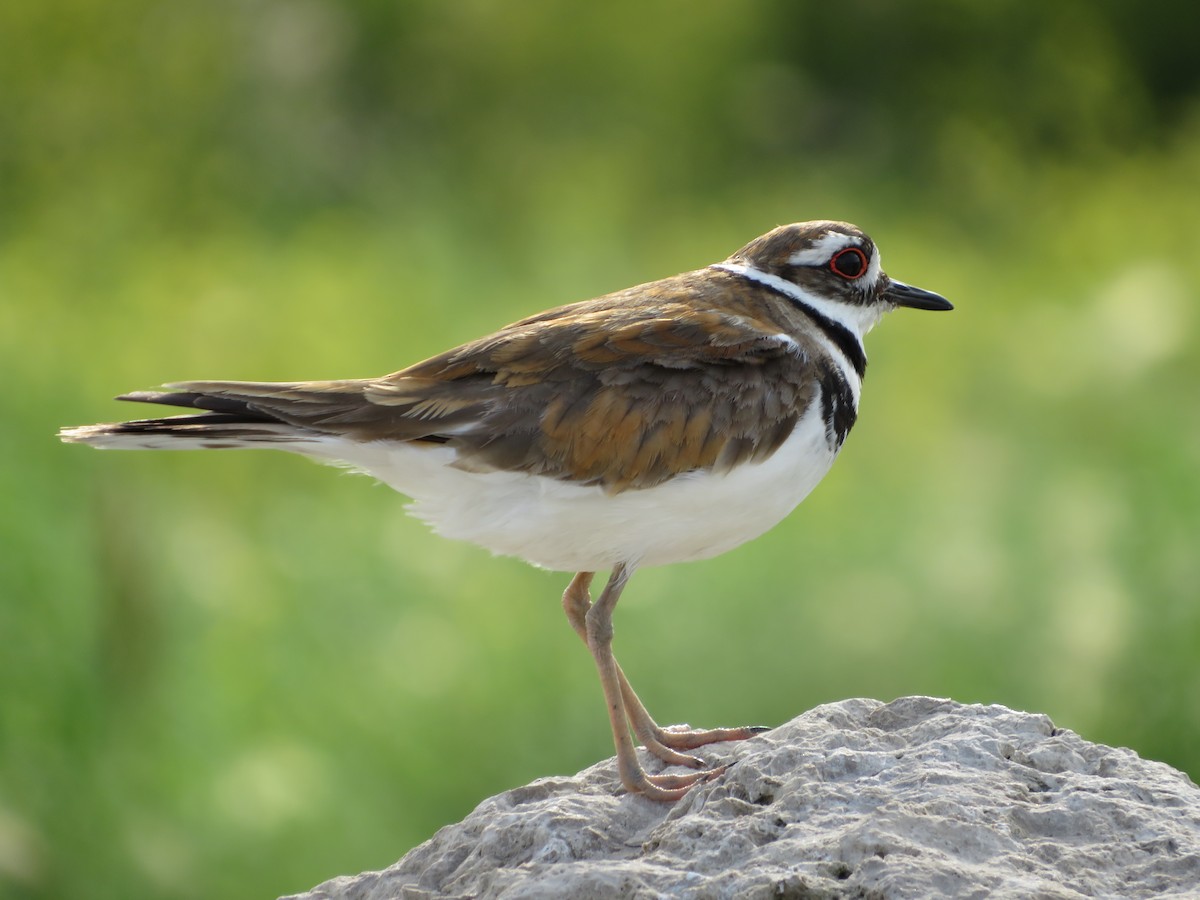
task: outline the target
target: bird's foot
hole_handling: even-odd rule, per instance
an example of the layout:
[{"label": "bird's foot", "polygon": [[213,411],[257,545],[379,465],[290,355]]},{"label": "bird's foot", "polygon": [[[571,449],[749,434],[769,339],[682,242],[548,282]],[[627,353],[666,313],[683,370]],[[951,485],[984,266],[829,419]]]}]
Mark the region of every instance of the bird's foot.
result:
[{"label": "bird's foot", "polygon": [[678,752],[683,749],[691,749],[713,743],[744,740],[769,730],[767,726],[750,726],[701,730],[692,729],[685,725],[664,727],[655,726],[647,733],[639,734],[646,751],[669,765],[680,765],[700,770],[685,774],[649,775],[638,765],[630,771],[622,771],[622,781],[631,792],[639,793],[653,800],[673,802],[681,798],[696,784],[712,780],[725,772],[729,765],[724,765],[708,768],[708,764],[698,757]]},{"label": "bird's foot", "polygon": [[672,774],[650,775],[639,767],[634,772],[622,772],[622,780],[626,788],[632,793],[637,793],[652,800],[664,802],[674,802],[680,799],[696,784],[713,780],[725,772],[728,766],[722,765],[711,769],[685,774]]},{"label": "bird's foot", "polygon": [[[686,725],[674,725],[665,727],[658,727],[654,730],[653,737],[656,742],[672,751],[688,750],[714,743],[745,740],[770,730],[769,726],[746,726],[731,728],[721,728],[701,730],[693,729]],[[647,743],[647,749],[659,756]]]}]

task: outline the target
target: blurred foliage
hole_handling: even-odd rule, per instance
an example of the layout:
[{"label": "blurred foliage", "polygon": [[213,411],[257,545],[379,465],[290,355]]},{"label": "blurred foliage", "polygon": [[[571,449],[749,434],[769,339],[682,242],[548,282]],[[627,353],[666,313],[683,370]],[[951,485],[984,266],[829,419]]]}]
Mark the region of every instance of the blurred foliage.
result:
[{"label": "blurred foliage", "polygon": [[544,774],[572,772],[611,752],[596,676],[557,608],[566,578],[429,536],[391,492],[281,454],[102,454],[56,443],[56,427],[126,415],[106,397],[178,378],[304,379],[382,374],[536,310],[712,262],[779,222],[835,216],[868,228],[896,276],[945,292],[959,307],[946,317],[899,312],[869,338],[872,366],[859,423],[834,471],[797,513],[767,536],[716,561],[640,572],[616,616],[619,658],[663,722],[780,722],[822,701],[920,692],[1049,712],[1058,724],[1200,773],[1200,392],[1200,226],[1200,69],[1183,4],[966,2],[527,3],[292,0],[62,1],[0,5],[0,373],[6,380],[0,441],[0,894],[16,897],[260,897],[304,889],[334,874],[384,866],[487,795]]}]

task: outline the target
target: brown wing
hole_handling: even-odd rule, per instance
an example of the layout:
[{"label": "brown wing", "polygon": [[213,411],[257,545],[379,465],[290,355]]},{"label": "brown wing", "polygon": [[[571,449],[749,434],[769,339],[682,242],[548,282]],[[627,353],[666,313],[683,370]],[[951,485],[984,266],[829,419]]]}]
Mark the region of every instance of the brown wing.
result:
[{"label": "brown wing", "polygon": [[[741,461],[765,459],[782,444],[814,397],[809,359],[776,325],[754,316],[752,303],[741,304],[742,314],[704,302],[712,282],[701,273],[689,274],[539,314],[381,379],[283,384],[192,382],[170,385],[171,393],[129,394],[128,399],[209,409],[225,429],[243,422],[280,422],[309,433],[338,433],[360,440],[426,441],[447,444],[459,450],[458,466],[474,470],[511,470],[600,485],[609,491],[650,487],[679,474],[698,469],[723,470]],[[200,422],[202,415],[163,422]]]},{"label": "brown wing", "polygon": [[777,325],[696,303],[706,281],[684,276],[543,313],[368,385],[364,395],[375,405],[397,409],[458,449],[463,468],[514,470],[602,485],[609,491],[648,487],[695,469],[725,469],[741,461],[765,459],[785,440],[814,396],[805,360]]}]

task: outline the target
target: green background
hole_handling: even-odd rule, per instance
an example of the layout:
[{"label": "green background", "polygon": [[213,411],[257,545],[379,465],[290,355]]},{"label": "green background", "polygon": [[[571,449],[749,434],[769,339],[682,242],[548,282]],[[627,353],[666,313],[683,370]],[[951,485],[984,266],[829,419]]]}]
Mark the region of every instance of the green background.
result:
[{"label": "green background", "polygon": [[343,873],[383,867],[491,794],[544,775],[575,772],[612,752],[593,665],[558,609],[566,578],[431,536],[386,488],[279,453],[105,454],[55,441],[56,428],[136,414],[110,396],[184,378],[291,380],[381,375],[537,310],[712,263],[776,224],[825,216],[857,222],[879,242],[891,274],[951,297],[955,313],[896,312],[873,333],[861,418],[833,472],[796,513],[766,536],[718,560],[639,572],[616,614],[618,656],[659,720],[704,725],[782,722],[823,701],[925,693],[1043,712],[1083,735],[1200,773],[1200,92],[1191,5],[1108,1],[1022,2],[433,2],[300,0],[67,1],[0,5],[0,718],[0,893],[14,897],[274,897]]}]

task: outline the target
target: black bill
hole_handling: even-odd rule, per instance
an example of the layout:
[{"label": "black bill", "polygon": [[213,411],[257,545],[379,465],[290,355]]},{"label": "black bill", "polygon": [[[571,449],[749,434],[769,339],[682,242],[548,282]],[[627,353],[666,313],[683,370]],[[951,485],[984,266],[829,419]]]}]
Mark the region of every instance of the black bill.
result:
[{"label": "black bill", "polygon": [[889,283],[883,292],[884,299],[899,306],[917,309],[945,311],[954,309],[952,304],[939,294],[918,288],[890,278]]}]

